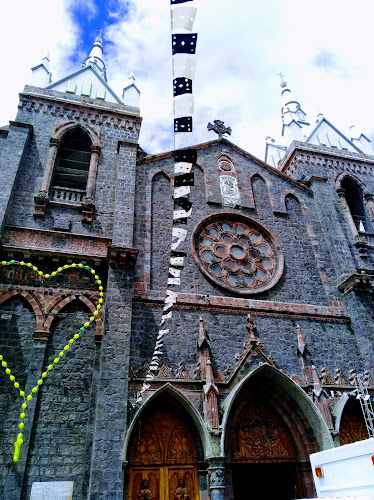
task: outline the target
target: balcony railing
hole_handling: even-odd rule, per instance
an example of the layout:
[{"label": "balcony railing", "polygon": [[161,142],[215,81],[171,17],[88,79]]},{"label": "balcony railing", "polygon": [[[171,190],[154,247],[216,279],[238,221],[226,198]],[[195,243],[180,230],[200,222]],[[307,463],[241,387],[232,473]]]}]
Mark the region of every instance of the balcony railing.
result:
[{"label": "balcony railing", "polygon": [[50,201],[59,203],[79,205],[84,199],[86,192],[85,190],[82,190],[70,188],[56,187],[52,187],[50,193]]}]

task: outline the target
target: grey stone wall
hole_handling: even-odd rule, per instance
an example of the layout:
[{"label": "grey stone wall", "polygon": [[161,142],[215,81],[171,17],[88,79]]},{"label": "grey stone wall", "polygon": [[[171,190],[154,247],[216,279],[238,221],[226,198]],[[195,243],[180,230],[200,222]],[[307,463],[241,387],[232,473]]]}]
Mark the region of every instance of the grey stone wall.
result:
[{"label": "grey stone wall", "polygon": [[[30,305],[21,296],[16,296],[0,305],[0,352],[22,388],[26,385],[29,369],[34,353],[33,332],[35,328],[35,318]],[[10,381],[9,376],[5,374],[5,369],[1,366],[0,373],[0,440],[1,444],[0,463],[0,498],[6,498],[11,499],[20,498],[20,489],[22,485],[23,467],[13,463],[14,443],[18,433],[19,416],[22,402],[18,392]],[[26,455],[24,448],[22,455]],[[25,432],[30,430],[26,428]]]}]

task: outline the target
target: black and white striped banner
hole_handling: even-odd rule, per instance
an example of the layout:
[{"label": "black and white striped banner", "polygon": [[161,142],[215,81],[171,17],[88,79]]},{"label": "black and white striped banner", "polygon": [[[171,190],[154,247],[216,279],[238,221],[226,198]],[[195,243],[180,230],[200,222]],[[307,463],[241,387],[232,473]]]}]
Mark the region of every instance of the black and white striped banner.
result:
[{"label": "black and white striped banner", "polygon": [[181,278],[187,252],[181,251],[181,247],[187,236],[187,231],[184,227],[192,213],[192,204],[189,198],[191,188],[194,184],[194,174],[190,172],[197,159],[197,151],[193,149],[181,149],[185,143],[189,133],[193,131],[193,118],[194,106],[193,85],[196,67],[196,58],[195,53],[198,34],[192,32],[197,10],[193,5],[195,0],[171,0],[171,32],[172,44],[173,88],[174,132],[174,192],[173,196],[174,204],[169,273],[168,282],[159,329],[149,370],[137,401],[142,402],[141,394],[145,392],[150,386],[150,382],[155,376],[159,369],[161,357],[163,353],[164,338],[170,331],[172,320],[172,307],[177,302],[178,292],[178,287],[181,283]]}]

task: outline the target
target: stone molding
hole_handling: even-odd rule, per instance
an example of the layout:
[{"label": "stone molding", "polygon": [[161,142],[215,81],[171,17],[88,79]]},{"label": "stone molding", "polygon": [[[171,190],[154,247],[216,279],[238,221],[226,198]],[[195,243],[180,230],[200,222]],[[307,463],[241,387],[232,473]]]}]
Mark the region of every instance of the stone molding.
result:
[{"label": "stone molding", "polygon": [[[331,301],[327,306],[306,304],[269,301],[220,296],[212,296],[182,293],[179,293],[177,302],[174,307],[182,309],[193,308],[198,307],[203,310],[226,311],[240,314],[249,312],[255,315],[273,316],[298,318],[302,319],[307,318],[313,318],[322,321],[330,321],[348,323],[350,322],[350,318],[343,302],[339,301]],[[164,295],[158,292],[142,293],[145,287],[138,283],[134,283],[134,302],[150,306],[157,306],[161,307],[164,301]]]},{"label": "stone molding", "polygon": [[[116,127],[136,132],[138,136],[141,125],[141,117],[135,117],[131,115],[121,114],[115,111],[105,110],[95,108],[91,110],[86,103],[59,102],[56,98],[49,98],[45,96],[33,96],[32,98],[26,94],[20,94],[20,102],[18,107],[26,110],[32,112],[32,111],[76,120],[77,123],[81,121],[85,122],[89,122],[100,126],[104,125]],[[21,124],[22,126],[32,127],[31,125]]]}]

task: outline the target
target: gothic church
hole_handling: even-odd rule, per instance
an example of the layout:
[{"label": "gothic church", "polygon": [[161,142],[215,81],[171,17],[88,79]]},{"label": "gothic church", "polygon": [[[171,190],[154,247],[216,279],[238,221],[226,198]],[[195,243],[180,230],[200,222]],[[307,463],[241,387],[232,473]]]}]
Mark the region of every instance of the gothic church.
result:
[{"label": "gothic church", "polygon": [[[174,151],[151,156],[138,145],[141,122],[138,89],[132,76],[119,97],[108,84],[101,37],[97,37],[90,55],[79,70],[52,84],[48,58],[32,70],[33,81],[20,95],[16,119],[0,129],[0,163],[2,186],[0,197],[1,261],[7,263],[0,268],[0,353],[28,395],[44,369],[93,312],[101,295],[93,276],[70,264],[80,262],[94,270],[102,280],[105,306],[35,393],[28,405],[19,462],[13,462],[14,444],[18,430],[20,399],[3,366],[0,373],[0,498],[11,500],[47,498],[105,500],[145,499],[222,500],[257,498],[285,500],[315,496],[309,454],[369,437],[356,391],[358,381],[374,395],[373,375],[374,191],[374,152],[366,135],[350,139],[321,115],[314,127],[283,81],[282,140],[267,139],[265,163],[222,137],[196,146],[195,184],[190,193],[194,213],[187,223],[188,235],[181,248],[187,255],[178,301],[173,307],[173,327],[165,339],[163,364],[147,390],[140,394],[155,344],[168,278],[172,207]],[[47,281],[32,268],[48,273],[70,266]],[[30,268],[18,262],[33,262]]]}]

